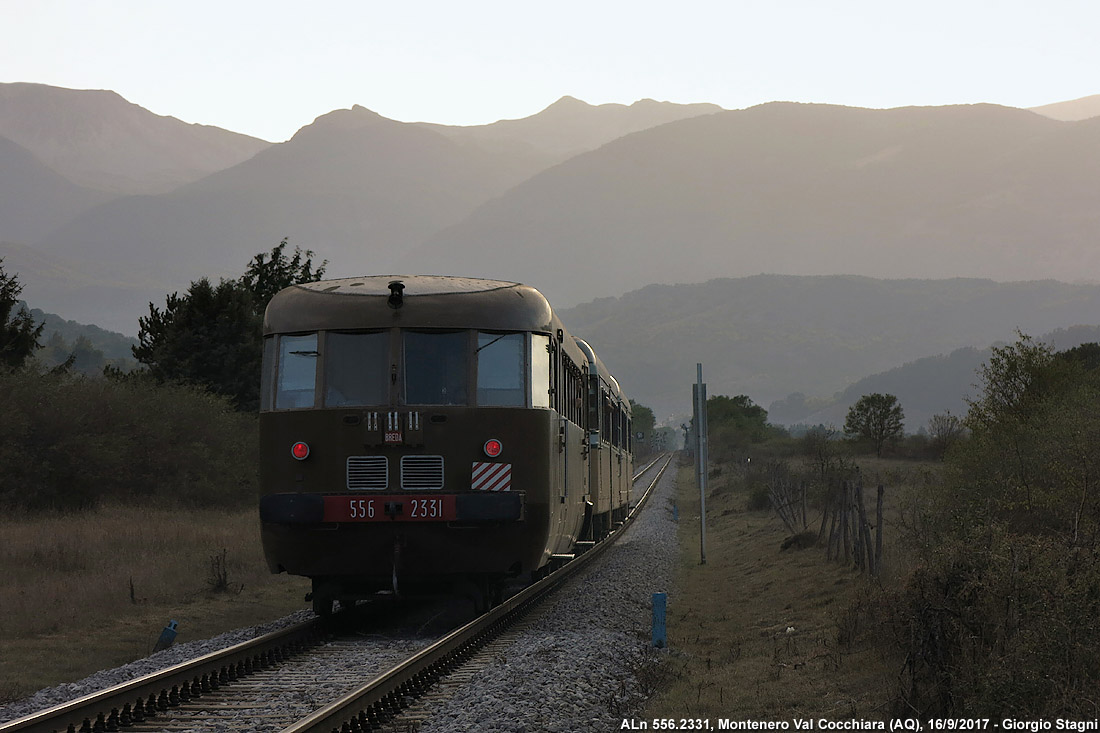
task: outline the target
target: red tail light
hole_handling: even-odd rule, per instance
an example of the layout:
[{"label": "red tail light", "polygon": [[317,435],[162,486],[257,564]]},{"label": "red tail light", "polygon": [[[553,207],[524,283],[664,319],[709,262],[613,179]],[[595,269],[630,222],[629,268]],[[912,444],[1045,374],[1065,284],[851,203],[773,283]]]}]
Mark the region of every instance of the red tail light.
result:
[{"label": "red tail light", "polygon": [[298,460],[303,460],[309,456],[310,451],[309,446],[305,443],[300,441],[293,444],[291,451],[293,457]]},{"label": "red tail light", "polygon": [[499,456],[504,448],[500,440],[494,439],[489,439],[484,445],[483,450],[488,457],[494,458]]}]

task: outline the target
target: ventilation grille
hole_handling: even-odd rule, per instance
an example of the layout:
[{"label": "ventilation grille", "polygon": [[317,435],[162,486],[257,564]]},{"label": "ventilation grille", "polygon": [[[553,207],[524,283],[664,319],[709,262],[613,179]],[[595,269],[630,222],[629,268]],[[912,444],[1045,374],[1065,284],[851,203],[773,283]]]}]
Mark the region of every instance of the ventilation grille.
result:
[{"label": "ventilation grille", "polygon": [[408,455],[401,458],[401,489],[436,490],[442,489],[444,484],[444,462],[442,456]]},{"label": "ventilation grille", "polygon": [[352,456],[347,459],[347,489],[352,490],[384,490],[388,488],[388,469],[387,458],[383,456]]}]

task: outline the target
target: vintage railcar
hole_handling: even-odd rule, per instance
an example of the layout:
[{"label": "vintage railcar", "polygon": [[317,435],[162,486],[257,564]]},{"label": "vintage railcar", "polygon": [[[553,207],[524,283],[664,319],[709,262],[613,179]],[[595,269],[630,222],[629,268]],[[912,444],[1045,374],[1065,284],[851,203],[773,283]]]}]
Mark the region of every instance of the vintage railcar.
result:
[{"label": "vintage railcar", "polygon": [[489,603],[506,578],[545,572],[555,559],[575,553],[578,543],[600,540],[627,512],[632,468],[629,400],[587,343],[571,338],[545,299],[534,287],[494,280],[433,276],[371,276],[294,285],[274,296],[265,313],[260,423],[262,540],[270,570],[311,577],[314,610],[327,615],[335,604],[386,592],[409,594],[471,594]]}]

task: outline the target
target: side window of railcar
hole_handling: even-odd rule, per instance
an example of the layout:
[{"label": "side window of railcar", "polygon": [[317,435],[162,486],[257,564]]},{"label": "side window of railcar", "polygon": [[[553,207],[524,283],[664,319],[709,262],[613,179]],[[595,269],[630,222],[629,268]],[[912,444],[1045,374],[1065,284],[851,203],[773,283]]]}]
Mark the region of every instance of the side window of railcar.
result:
[{"label": "side window of railcar", "polygon": [[389,400],[388,387],[389,333],[348,333],[328,332],[325,338],[325,366],[324,401],[327,406],[353,406],[386,404]]},{"label": "side window of railcar", "polygon": [[550,407],[551,370],[553,355],[550,350],[550,336],[532,333],[531,344],[531,380],[532,406],[538,408],[546,408]]},{"label": "side window of railcar", "polygon": [[425,332],[405,331],[403,335],[404,343],[405,387],[405,400],[408,405],[464,405],[468,403],[468,337],[467,332]]},{"label": "side window of railcar", "polygon": [[264,337],[262,361],[260,396],[260,410],[268,410],[272,409],[272,391],[273,375],[275,367],[275,348],[276,340],[274,336]]},{"label": "side window of railcar", "polygon": [[526,402],[524,354],[525,338],[524,333],[510,333],[506,334],[479,332],[477,350],[477,402],[479,406],[525,406]]},{"label": "side window of railcar", "polygon": [[292,336],[283,335],[279,337],[276,393],[274,407],[278,409],[313,407],[317,373],[318,354],[316,333]]},{"label": "side window of railcar", "polygon": [[613,435],[612,424],[613,411],[612,410],[612,404],[607,392],[603,393],[602,409],[601,432],[601,436],[604,441],[610,443]]},{"label": "side window of railcar", "polygon": [[582,379],[579,370],[569,356],[563,353],[562,358],[562,400],[561,411],[569,420],[578,425],[583,423],[583,414]]}]

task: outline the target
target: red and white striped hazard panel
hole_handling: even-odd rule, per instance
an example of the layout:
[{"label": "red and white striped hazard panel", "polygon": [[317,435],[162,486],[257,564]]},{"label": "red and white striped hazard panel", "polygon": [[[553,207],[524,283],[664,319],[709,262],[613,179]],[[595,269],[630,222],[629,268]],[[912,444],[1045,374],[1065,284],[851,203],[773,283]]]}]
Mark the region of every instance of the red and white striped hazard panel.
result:
[{"label": "red and white striped hazard panel", "polygon": [[472,482],[471,486],[472,490],[491,491],[510,491],[512,463],[473,462],[472,467]]}]

